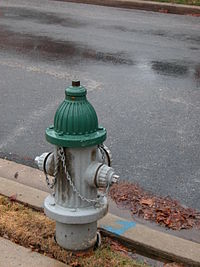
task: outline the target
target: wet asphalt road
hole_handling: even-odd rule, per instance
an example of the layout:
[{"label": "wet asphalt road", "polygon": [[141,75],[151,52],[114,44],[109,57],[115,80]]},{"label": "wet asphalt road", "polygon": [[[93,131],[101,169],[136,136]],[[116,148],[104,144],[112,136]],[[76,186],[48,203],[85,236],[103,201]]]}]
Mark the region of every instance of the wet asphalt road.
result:
[{"label": "wet asphalt road", "polygon": [[114,161],[113,165],[123,179],[138,183],[146,189],[161,195],[168,195],[179,200],[184,204],[200,209],[200,84],[200,18],[163,14],[141,11],[101,7],[49,1],[4,1],[0,0],[0,119],[1,123],[0,132],[0,156],[18,160],[23,160],[31,164],[35,156],[50,149],[50,145],[45,141],[44,134],[45,128],[52,124],[55,111],[58,105],[64,98],[64,88],[70,84],[73,78],[79,78],[88,89],[88,97],[98,113],[99,121],[108,131],[107,145],[112,149]]}]

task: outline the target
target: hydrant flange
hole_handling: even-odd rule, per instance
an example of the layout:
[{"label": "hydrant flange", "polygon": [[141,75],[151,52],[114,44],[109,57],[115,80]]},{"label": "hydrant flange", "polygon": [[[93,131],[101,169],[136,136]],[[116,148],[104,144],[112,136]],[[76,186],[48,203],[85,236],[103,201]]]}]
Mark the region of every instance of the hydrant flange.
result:
[{"label": "hydrant flange", "polygon": [[92,222],[96,221],[100,219],[107,214],[108,208],[107,198],[105,197],[101,198],[101,206],[97,207],[92,206],[83,208],[65,208],[59,205],[55,204],[55,198],[49,195],[45,200],[44,205],[46,215],[52,219],[62,223],[69,224],[83,224]]}]

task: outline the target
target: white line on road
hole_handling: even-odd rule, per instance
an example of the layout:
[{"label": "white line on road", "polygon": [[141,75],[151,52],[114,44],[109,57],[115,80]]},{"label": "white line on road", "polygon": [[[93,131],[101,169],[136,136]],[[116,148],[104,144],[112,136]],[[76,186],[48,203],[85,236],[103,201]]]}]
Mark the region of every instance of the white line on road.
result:
[{"label": "white line on road", "polygon": [[[49,75],[57,79],[71,80],[75,78],[76,77],[83,77],[82,80],[83,82],[86,86],[89,91],[91,91],[96,90],[101,88],[101,84],[98,82],[94,80],[87,78],[87,77],[86,73],[79,73],[74,71],[73,74],[66,72],[59,71],[55,71],[53,68],[51,69],[43,67],[41,68],[33,65],[31,66],[25,65],[21,63],[8,60],[0,60],[0,65],[3,66],[14,68],[21,69],[27,72],[32,72],[40,74],[44,74]],[[31,111],[31,114],[29,115],[19,124],[11,131],[11,134],[8,134],[5,139],[1,142],[0,146],[0,150],[4,148],[8,145],[10,145],[14,143],[18,140],[19,137],[24,136],[28,133],[26,132],[31,132],[32,125],[34,124],[52,110],[54,110],[61,100],[57,99],[50,103],[44,107],[42,107],[34,111]]]},{"label": "white line on road", "polygon": [[18,62],[14,62],[9,60],[0,60],[0,65],[9,67],[14,68],[18,68],[23,70],[27,72],[32,72],[40,74],[44,74],[48,75],[57,79],[70,80],[72,80],[76,78],[76,77],[80,77],[82,81],[83,85],[84,83],[85,85],[89,91],[97,90],[102,88],[102,84],[101,83],[89,78],[86,78],[89,76],[88,73],[84,72],[73,71],[69,72],[57,71],[52,68],[53,69],[43,67],[33,66],[35,65],[29,66],[27,66],[23,64]]},{"label": "white line on road", "polygon": [[30,133],[32,128],[33,122],[35,125],[36,121],[37,121],[41,119],[44,115],[48,113],[52,110],[60,103],[60,99],[56,99],[55,101],[50,103],[44,107],[42,107],[32,112],[31,113],[30,115],[25,118],[25,122],[24,120],[11,131],[11,134],[8,134],[5,139],[1,142],[0,147],[0,149],[5,148],[8,144],[9,146],[12,144],[16,142],[19,137],[26,135],[29,130]]}]

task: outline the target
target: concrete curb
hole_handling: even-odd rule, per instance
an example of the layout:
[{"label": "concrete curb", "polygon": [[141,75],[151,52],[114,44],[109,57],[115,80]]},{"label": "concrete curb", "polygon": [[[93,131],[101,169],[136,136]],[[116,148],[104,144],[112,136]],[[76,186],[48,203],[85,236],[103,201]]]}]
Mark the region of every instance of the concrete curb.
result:
[{"label": "concrete curb", "polygon": [[145,226],[139,224],[132,221],[127,221],[121,218],[111,214],[109,214],[99,221],[99,228],[105,233],[109,236],[116,238],[123,243],[135,249],[137,252],[153,258],[182,263],[187,266],[200,266],[200,244],[196,243],[180,238],[164,233],[151,229]]},{"label": "concrete curb", "polygon": [[196,15],[196,16],[200,15],[200,6],[184,5],[180,4],[166,3],[160,3],[151,1],[135,0],[57,0],[55,1],[69,2],[87,4],[99,5],[104,6],[121,8],[136,9],[142,10],[159,12],[164,13],[168,13],[184,15]]},{"label": "concrete curb", "polygon": [[[100,220],[98,224],[100,230],[105,234],[120,240],[122,242],[135,249],[140,253],[153,257],[169,261],[174,261],[186,264],[188,266],[200,266],[200,244],[196,243],[177,237],[155,230],[132,221],[128,221],[117,216],[108,213],[107,216]],[[0,177],[5,170],[5,165],[9,166],[9,172],[13,175],[17,167],[25,172],[24,168],[26,168],[26,172],[28,179],[24,185],[16,181],[1,177],[0,178],[0,194],[7,196],[15,196],[16,200],[27,204],[42,211],[44,198],[48,195],[48,193],[33,187],[28,186],[28,180],[31,178],[28,172],[37,173],[38,179],[34,173],[34,178],[39,180],[43,175],[40,171],[18,164],[0,159]],[[21,174],[19,171],[19,179]],[[36,180],[34,185],[37,185]]]}]

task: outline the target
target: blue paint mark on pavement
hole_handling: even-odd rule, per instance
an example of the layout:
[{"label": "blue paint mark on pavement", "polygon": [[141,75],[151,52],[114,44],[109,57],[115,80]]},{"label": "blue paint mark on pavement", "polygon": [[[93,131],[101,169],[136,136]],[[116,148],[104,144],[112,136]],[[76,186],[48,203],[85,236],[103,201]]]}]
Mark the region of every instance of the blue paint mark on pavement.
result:
[{"label": "blue paint mark on pavement", "polygon": [[117,220],[116,223],[121,225],[123,227],[119,228],[115,228],[111,226],[103,226],[104,229],[117,235],[121,235],[125,233],[125,232],[131,228],[136,227],[136,223],[135,222],[125,221]]}]

